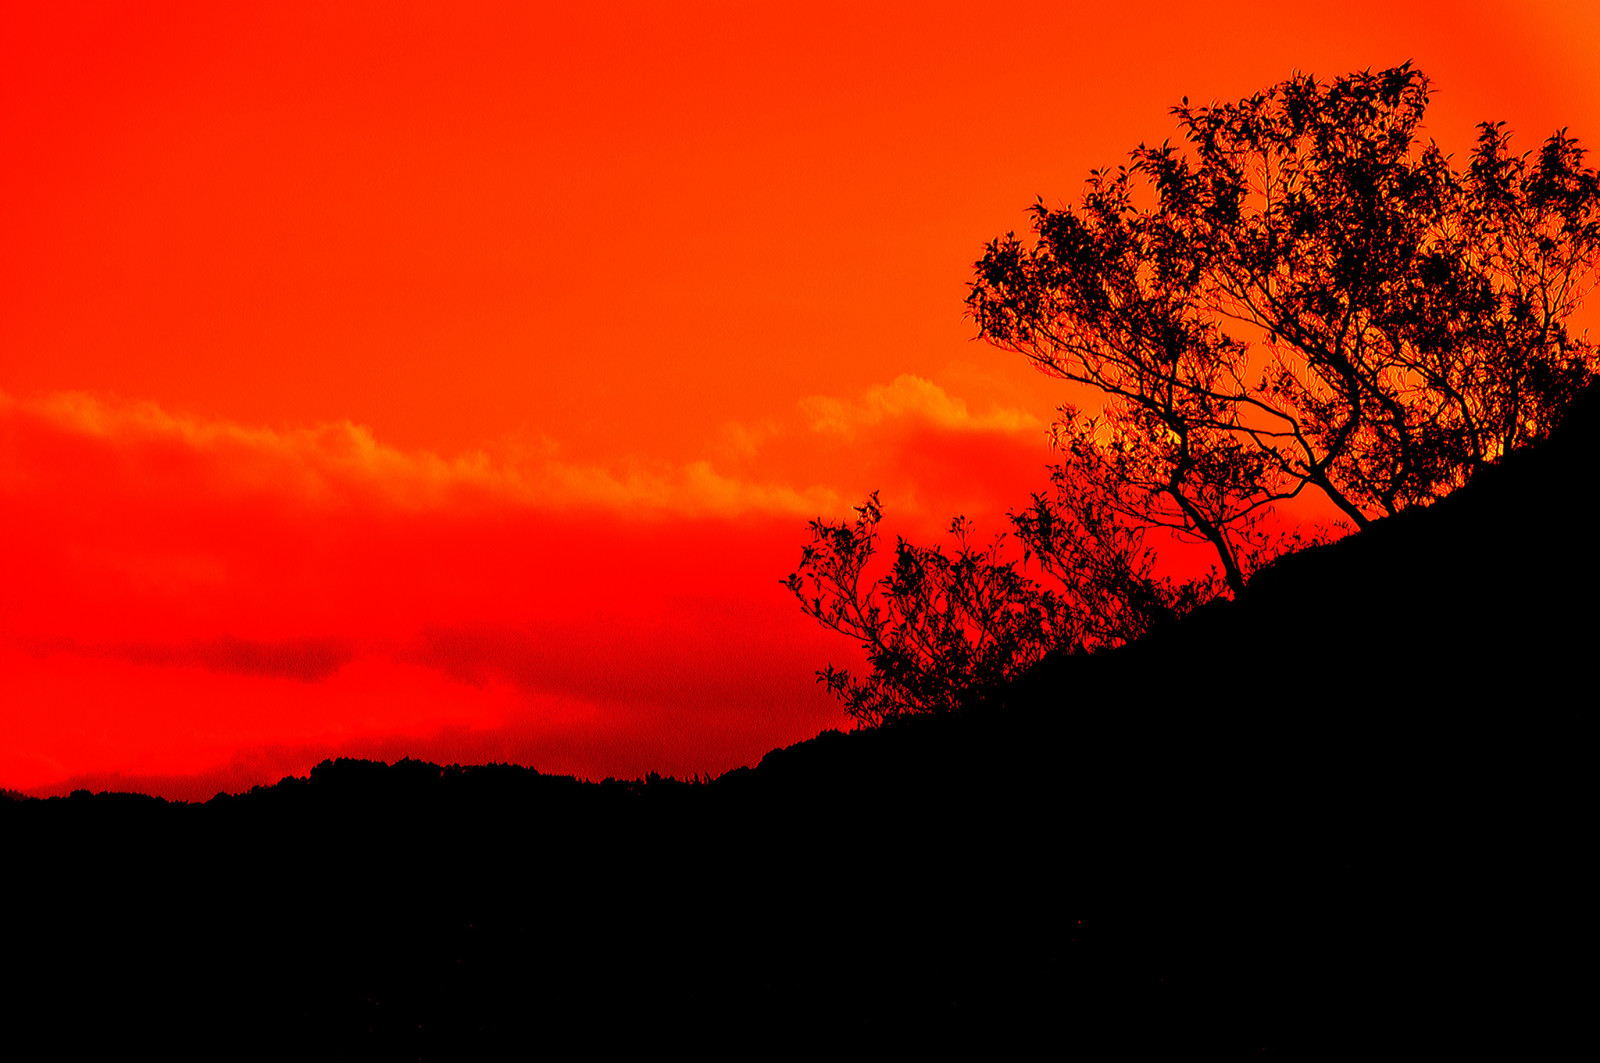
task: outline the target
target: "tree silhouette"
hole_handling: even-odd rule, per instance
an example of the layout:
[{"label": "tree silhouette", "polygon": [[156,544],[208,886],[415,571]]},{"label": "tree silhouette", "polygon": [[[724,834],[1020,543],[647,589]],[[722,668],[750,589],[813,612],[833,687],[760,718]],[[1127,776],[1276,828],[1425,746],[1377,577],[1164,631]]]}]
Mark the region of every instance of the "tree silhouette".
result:
[{"label": "tree silhouette", "polygon": [[1565,328],[1600,255],[1600,182],[1564,129],[1550,137],[1536,155],[1512,155],[1503,123],[1484,123],[1465,170],[1417,132],[1428,98],[1428,78],[1408,65],[1321,82],[1299,75],[1236,104],[1174,108],[1188,146],[1137,147],[1126,166],[1092,172],[1080,207],[1058,210],[1035,204],[1030,245],[1010,234],[988,245],[967,300],[984,339],[1027,356],[1045,372],[1096,388],[1108,401],[1097,419],[1065,406],[1060,429],[1083,475],[1096,475],[1107,502],[1133,520],[1211,545],[1235,594],[1267,549],[1261,519],[1270,506],[1312,487],[1321,491],[1357,526],[1446,494],[1508,450],[1542,436],[1595,369],[1595,348]]},{"label": "tree silhouette", "polygon": [[[1127,165],[1092,171],[1078,208],[1033,207],[1032,241],[1010,234],[987,245],[966,301],[984,339],[1025,356],[1046,373],[1090,387],[1104,401],[1098,414],[1062,405],[1051,488],[1010,518],[1026,564],[1037,557],[1039,581],[1004,559],[1004,536],[976,551],[958,517],[955,555],[899,541],[889,575],[867,579],[881,509],[875,494],[852,524],[815,521],[798,570],[785,581],[808,615],[861,643],[872,669],[864,679],[830,666],[817,674],[859,722],[964,706],[1055,650],[1084,653],[1132,641],[1226,590],[1237,595],[1261,566],[1306,540],[1272,530],[1271,507],[1313,487],[1357,526],[1440,498],[1513,449],[1544,436],[1596,371],[1596,348],[1566,327],[1600,260],[1600,177],[1563,129],[1535,153],[1513,154],[1504,124],[1484,122],[1464,169],[1419,132],[1429,80],[1409,65],[1322,82],[1298,75],[1236,104],[1173,108],[1187,144],[1135,148]],[[1156,576],[1153,529],[1214,549],[1221,574],[1180,583]]]}]

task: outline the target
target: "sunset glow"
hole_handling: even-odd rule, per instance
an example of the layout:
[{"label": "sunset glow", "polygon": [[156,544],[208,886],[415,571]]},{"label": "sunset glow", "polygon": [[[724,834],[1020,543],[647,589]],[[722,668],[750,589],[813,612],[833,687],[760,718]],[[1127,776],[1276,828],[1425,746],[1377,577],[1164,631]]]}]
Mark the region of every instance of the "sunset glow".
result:
[{"label": "sunset glow", "polygon": [[0,20],[0,637],[0,787],[50,793],[86,786],[201,798],[303,772],[328,755],[514,762],[586,777],[719,773],[845,721],[812,672],[858,655],[801,615],[779,580],[792,569],[811,517],[840,518],[878,489],[891,534],[933,540],[959,512],[989,535],[1045,481],[1048,424],[1068,393],[1019,359],[976,342],[962,306],[974,259],[1034,201],[1071,202],[1088,170],[1175,134],[1168,108],[1180,99],[1238,98],[1300,70],[1326,76],[1413,60],[1434,82],[1426,130],[1452,151],[1470,145],[1476,121],[1503,118],[1527,149],[1561,126],[1600,146],[1600,15],[1590,3],[1347,3],[1300,14],[1269,3],[1156,3],[1128,22],[1106,5],[617,4],[6,4]]}]

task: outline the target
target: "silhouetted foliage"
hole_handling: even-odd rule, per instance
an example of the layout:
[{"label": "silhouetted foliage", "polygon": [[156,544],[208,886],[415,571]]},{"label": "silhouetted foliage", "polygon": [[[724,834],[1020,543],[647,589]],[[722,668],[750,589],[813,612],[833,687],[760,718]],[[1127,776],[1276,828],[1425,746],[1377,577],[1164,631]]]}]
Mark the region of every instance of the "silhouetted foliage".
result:
[{"label": "silhouetted foliage", "polygon": [[1061,584],[1060,595],[1072,604],[1071,641],[1058,647],[1071,652],[1091,652],[1128,643],[1192,610],[1220,593],[1219,581],[1213,574],[1183,582],[1156,575],[1156,550],[1146,544],[1148,527],[1128,519],[1115,503],[1103,452],[1070,439],[1057,439],[1067,458],[1051,469],[1052,492],[1034,494],[1029,509],[1010,515],[1015,533],[1024,547],[1024,561],[1036,556],[1042,569]]},{"label": "silhouetted foliage", "polygon": [[1593,374],[1596,350],[1565,328],[1600,253],[1600,189],[1576,142],[1560,130],[1534,154],[1513,155],[1503,123],[1484,123],[1465,170],[1417,132],[1428,98],[1428,79],[1409,65],[1321,82],[1299,75],[1236,104],[1175,108],[1187,145],[1139,146],[1122,167],[1092,171],[1079,208],[1034,207],[1031,245],[1010,234],[989,244],[967,301],[984,339],[1025,355],[1049,374],[1091,386],[1108,400],[1098,420],[1064,406],[1062,428],[1077,453],[1092,444],[1101,454],[1091,465],[1108,502],[1130,518],[1212,545],[1234,594],[1264,556],[1261,517],[1272,505],[1311,486],[1325,493],[1356,526],[1442,496],[1511,448],[1546,435],[1559,412]]},{"label": "silhouetted foliage", "polygon": [[[830,664],[816,673],[856,722],[872,726],[917,713],[946,713],[972,704],[1053,652],[1088,652],[1125,643],[1215,597],[1219,581],[1209,577],[1182,582],[1155,575],[1155,551],[1144,544],[1146,528],[1128,520],[1105,497],[1097,480],[1069,462],[1053,471],[1053,493],[1033,495],[1031,507],[1010,517],[1023,551],[1021,559],[1005,559],[1007,535],[997,535],[985,549],[971,544],[969,522],[958,516],[950,527],[955,549],[948,557],[940,546],[919,547],[897,537],[893,562],[879,579],[868,576],[883,511],[875,491],[852,522],[811,521],[812,542],[803,548],[799,568],[784,581],[809,617],[861,643],[871,670],[863,677]],[[1040,579],[1031,578],[1023,568],[1036,558]]]},{"label": "silhouetted foliage", "polygon": [[[1051,488],[1011,518],[1026,561],[1038,557],[1040,581],[1002,559],[1003,537],[976,551],[958,518],[955,555],[898,541],[891,572],[875,582],[864,577],[880,512],[875,494],[854,524],[818,522],[789,585],[807,614],[862,643],[871,669],[863,679],[831,666],[817,673],[856,720],[873,724],[914,712],[949,712],[1055,651],[1093,651],[1130,642],[1222,593],[1239,594],[1256,571],[1307,539],[1275,530],[1271,508],[1310,487],[1322,491],[1356,526],[1437,500],[1522,443],[1542,438],[1595,372],[1596,348],[1565,327],[1600,256],[1600,177],[1563,129],[1533,154],[1513,155],[1502,123],[1484,123],[1465,170],[1417,134],[1428,97],[1428,78],[1408,65],[1321,82],[1299,75],[1236,104],[1175,107],[1187,148],[1139,146],[1126,166],[1092,172],[1079,208],[1033,207],[1033,242],[1009,235],[988,245],[967,300],[982,336],[1056,376],[1097,389],[1105,403],[1096,416],[1062,405]],[[1213,549],[1221,575],[1180,583],[1156,577],[1150,530]]]},{"label": "silhouetted foliage", "polygon": [[853,719],[873,726],[911,713],[952,711],[982,691],[1019,674],[1069,634],[1073,616],[1067,602],[1019,572],[1016,561],[1001,561],[1002,536],[985,549],[973,546],[967,521],[958,517],[949,529],[956,546],[950,557],[939,546],[917,547],[898,537],[891,569],[879,579],[870,580],[866,571],[876,551],[877,527],[883,513],[875,491],[852,522],[811,521],[813,541],[803,548],[799,568],[784,581],[801,602],[802,609],[825,626],[861,642],[872,670],[864,679],[830,665],[817,673]]}]

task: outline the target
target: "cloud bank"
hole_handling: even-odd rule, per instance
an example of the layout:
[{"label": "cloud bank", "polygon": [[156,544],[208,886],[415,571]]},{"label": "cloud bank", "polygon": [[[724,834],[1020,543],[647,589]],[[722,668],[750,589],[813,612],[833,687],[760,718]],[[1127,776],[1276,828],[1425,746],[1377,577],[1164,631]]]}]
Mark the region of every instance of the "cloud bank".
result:
[{"label": "cloud bank", "polygon": [[360,424],[256,427],[174,413],[156,404],[80,394],[0,398],[0,495],[11,533],[0,566],[0,786],[49,789],[133,779],[188,798],[225,777],[237,789],[343,750],[467,761],[493,756],[589,777],[722,771],[844,720],[811,676],[824,662],[854,663],[855,649],[809,624],[777,581],[791,569],[812,517],[840,518],[872,488],[911,531],[1021,497],[1019,486],[1042,482],[1043,426],[1020,411],[973,412],[934,383],[906,375],[854,398],[811,397],[782,422],[730,430],[726,451],[673,467],[643,459],[609,466],[569,458],[550,440],[450,456],[392,447]]}]

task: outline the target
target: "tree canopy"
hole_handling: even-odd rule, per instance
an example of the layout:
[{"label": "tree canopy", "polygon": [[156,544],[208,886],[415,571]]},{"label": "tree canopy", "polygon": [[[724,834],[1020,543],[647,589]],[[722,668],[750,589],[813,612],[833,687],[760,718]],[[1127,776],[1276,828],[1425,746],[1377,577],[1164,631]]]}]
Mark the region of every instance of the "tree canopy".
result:
[{"label": "tree canopy", "polygon": [[1595,348],[1565,326],[1590,280],[1600,248],[1600,190],[1577,142],[1559,130],[1535,153],[1514,154],[1503,123],[1484,122],[1464,167],[1419,133],[1430,82],[1409,65],[1322,82],[1300,75],[1237,103],[1174,107],[1185,144],[1136,147],[1125,165],[1092,172],[1078,208],[1033,207],[1033,240],[1010,234],[988,245],[967,300],[984,339],[1026,356],[1046,372],[1095,388],[1109,400],[1098,420],[1063,409],[1067,460],[1100,479],[1107,498],[1133,519],[1212,544],[1231,588],[1243,588],[1264,509],[1309,487],[1323,492],[1356,526],[1445,494],[1508,450],[1543,435],[1595,369]]}]

